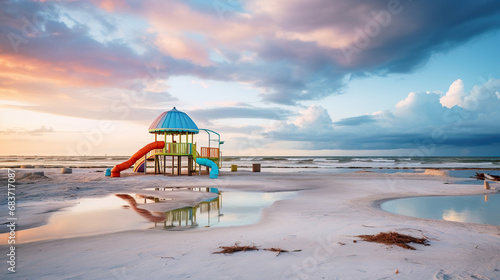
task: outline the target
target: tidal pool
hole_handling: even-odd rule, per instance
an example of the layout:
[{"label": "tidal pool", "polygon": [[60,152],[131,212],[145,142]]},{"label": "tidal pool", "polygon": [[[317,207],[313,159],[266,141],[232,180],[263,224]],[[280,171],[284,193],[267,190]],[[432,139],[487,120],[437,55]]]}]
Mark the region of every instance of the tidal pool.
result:
[{"label": "tidal pool", "polygon": [[[99,198],[87,198],[78,200],[76,205],[54,212],[49,219],[47,224],[39,227],[16,231],[16,244],[53,239],[95,235],[132,230],[156,228],[174,230],[181,230],[199,227],[221,227],[246,225],[256,223],[260,220],[263,209],[272,205],[275,201],[292,198],[297,192],[220,192],[218,196],[211,200],[202,202],[192,206],[165,212],[146,211],[145,204],[158,203],[168,203],[171,199],[159,198],[135,194],[120,194]],[[0,245],[6,244],[9,233],[0,234]],[[207,191],[213,191],[207,187]]]},{"label": "tidal pool", "polygon": [[[490,170],[474,169],[470,169],[468,170],[451,170],[450,169],[449,174],[451,177],[460,178],[469,178],[474,177],[476,173],[486,173],[492,175],[500,175],[500,170]],[[480,182],[482,182],[482,180],[477,180]],[[476,180],[478,179],[473,179]]]},{"label": "tidal pool", "polygon": [[183,230],[195,227],[217,227],[240,226],[257,223],[260,220],[263,209],[270,206],[276,201],[290,198],[295,196],[296,192],[221,192],[218,197],[211,200],[201,202],[194,206],[177,209],[157,214],[161,215],[148,220],[154,223],[154,227],[176,230]]},{"label": "tidal pool", "polygon": [[417,218],[434,219],[450,221],[472,223],[496,225],[500,226],[500,194],[491,194],[489,195],[455,196],[419,197],[395,199],[384,202],[380,206],[382,210],[393,213]]}]

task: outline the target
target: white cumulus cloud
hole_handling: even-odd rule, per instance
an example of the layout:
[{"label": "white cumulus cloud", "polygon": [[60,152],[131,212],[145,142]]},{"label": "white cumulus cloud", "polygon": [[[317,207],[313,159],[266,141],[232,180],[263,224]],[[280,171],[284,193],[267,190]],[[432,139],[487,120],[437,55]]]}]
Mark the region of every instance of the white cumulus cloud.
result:
[{"label": "white cumulus cloud", "polygon": [[[463,82],[459,79],[455,81],[444,96],[439,92],[410,92],[407,97],[396,104],[393,110],[375,112],[370,115],[355,116],[339,120],[332,124],[329,112],[321,106],[311,106],[301,112],[295,120],[283,123],[279,127],[275,127],[273,136],[278,140],[300,143],[304,149],[386,150],[405,149],[412,155],[428,156],[444,154],[453,155],[460,153],[465,147],[475,153],[494,155],[500,155],[500,101],[498,93],[500,86],[500,79],[491,79],[475,86],[469,92],[465,91]],[[314,138],[310,137],[314,132]]]},{"label": "white cumulus cloud", "polygon": [[463,107],[464,99],[467,95],[464,89],[464,84],[462,80],[461,79],[457,79],[457,80],[453,82],[445,96],[441,97],[440,102],[443,106],[450,108],[457,105]]},{"label": "white cumulus cloud", "polygon": [[302,129],[313,130],[327,130],[332,129],[332,120],[327,110],[320,106],[316,105],[312,105],[305,110],[300,111],[300,115],[296,118],[293,124]]}]

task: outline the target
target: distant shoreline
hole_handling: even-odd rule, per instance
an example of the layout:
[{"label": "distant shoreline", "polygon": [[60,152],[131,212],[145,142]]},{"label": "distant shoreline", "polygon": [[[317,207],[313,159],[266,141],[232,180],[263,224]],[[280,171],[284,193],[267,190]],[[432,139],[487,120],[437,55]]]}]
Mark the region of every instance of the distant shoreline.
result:
[{"label": "distant shoreline", "polygon": [[[260,163],[263,169],[286,170],[296,170],[300,169],[309,170],[326,170],[357,169],[385,170],[392,169],[396,170],[429,169],[472,170],[480,169],[483,170],[500,170],[500,157],[420,157],[388,156],[384,157],[376,156],[350,156],[348,157],[336,156],[245,156],[222,156],[222,168],[227,169],[232,165],[236,165],[240,168],[251,168],[253,163]],[[20,168],[24,166],[29,166],[49,168],[60,168],[64,167],[75,168],[109,168],[128,160],[129,156],[15,156],[0,156],[0,168]],[[182,164],[186,166],[189,165],[185,156]]]}]

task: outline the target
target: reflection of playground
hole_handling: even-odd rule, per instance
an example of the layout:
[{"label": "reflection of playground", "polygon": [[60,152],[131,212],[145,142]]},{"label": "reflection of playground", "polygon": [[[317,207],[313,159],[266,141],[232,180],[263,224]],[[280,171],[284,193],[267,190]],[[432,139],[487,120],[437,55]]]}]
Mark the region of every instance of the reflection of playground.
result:
[{"label": "reflection of playground", "polygon": [[[211,201],[204,201],[193,207],[187,207],[166,212],[165,215],[165,219],[162,225],[166,228],[179,227],[185,226],[186,227],[196,227],[200,225],[203,225],[207,227],[211,226],[213,224],[220,222],[220,215],[221,201],[220,195]],[[198,218],[202,219],[201,215],[206,216],[205,220],[198,220]],[[154,224],[157,226],[157,223]]]},{"label": "reflection of playground", "polygon": [[[131,208],[141,216],[151,222],[155,223],[155,227],[162,226],[167,229],[176,228],[189,228],[201,226],[209,227],[213,224],[220,222],[220,210],[222,201],[221,196],[217,189],[211,188],[181,188],[193,191],[205,191],[218,193],[218,196],[212,199],[200,202],[194,206],[190,207],[185,207],[165,212],[151,211],[140,207],[141,205],[155,203],[169,203],[166,201],[170,201],[173,199],[156,197],[151,195],[147,195],[135,194],[135,198],[127,194],[117,194],[116,196],[128,202]],[[164,191],[172,191],[182,189],[180,188],[161,188]],[[158,187],[154,190],[161,190]]]}]

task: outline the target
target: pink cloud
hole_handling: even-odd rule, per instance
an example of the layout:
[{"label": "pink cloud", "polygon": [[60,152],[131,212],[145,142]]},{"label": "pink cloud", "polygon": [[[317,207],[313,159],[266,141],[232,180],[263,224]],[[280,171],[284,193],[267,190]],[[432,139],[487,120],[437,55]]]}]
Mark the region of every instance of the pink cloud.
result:
[{"label": "pink cloud", "polygon": [[[62,86],[129,88],[149,73],[147,67],[154,61],[161,70],[160,80],[173,75],[191,75],[206,79],[240,81],[262,89],[261,97],[264,101],[293,105],[305,100],[315,100],[339,92],[343,84],[342,78],[347,74],[407,72],[424,63],[435,50],[444,50],[492,29],[498,19],[499,8],[491,3],[490,7],[470,4],[457,5],[459,12],[447,14],[446,18],[435,16],[449,10],[448,4],[443,3],[430,6],[416,1],[401,4],[401,12],[391,14],[387,24],[381,22],[376,15],[389,10],[388,1],[331,1],[327,0],[297,1],[260,0],[241,2],[241,7],[227,11],[222,19],[213,7],[192,1],[133,1],[96,0],[91,3],[85,1],[48,3],[43,13],[47,19],[26,43],[21,43],[17,55],[8,40],[0,41],[0,67],[10,70],[12,74]],[[41,8],[37,2],[7,2],[0,15],[2,22],[0,32],[20,34],[21,18],[31,19]],[[362,48],[355,44],[363,35],[357,30],[369,30],[370,24],[378,24],[379,31],[369,36],[369,40]],[[353,45],[357,51],[346,60],[344,49]],[[216,54],[222,59],[214,59],[211,54]],[[462,32],[469,25],[469,32]]]}]

